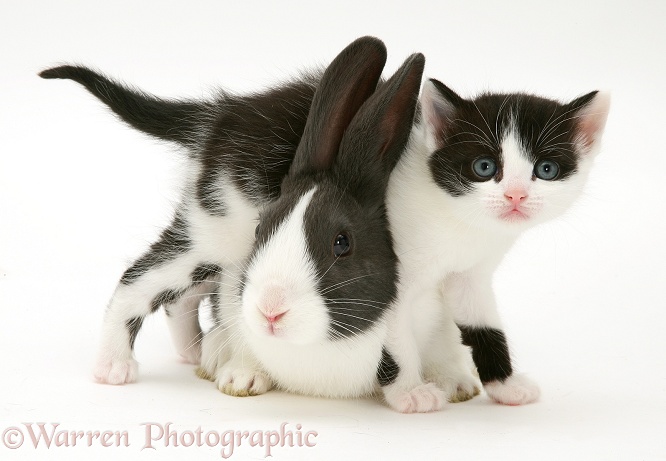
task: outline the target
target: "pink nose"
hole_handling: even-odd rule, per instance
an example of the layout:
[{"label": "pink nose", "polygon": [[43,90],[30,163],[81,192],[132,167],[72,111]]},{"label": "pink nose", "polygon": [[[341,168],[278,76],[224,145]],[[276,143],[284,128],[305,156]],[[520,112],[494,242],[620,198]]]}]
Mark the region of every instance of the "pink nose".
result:
[{"label": "pink nose", "polygon": [[505,196],[512,204],[517,205],[527,198],[527,192],[523,189],[513,189],[505,192]]},{"label": "pink nose", "polygon": [[279,321],[287,312],[288,311],[284,311],[284,312],[277,314],[265,314],[264,312],[264,317],[267,319],[270,324],[273,324]]}]

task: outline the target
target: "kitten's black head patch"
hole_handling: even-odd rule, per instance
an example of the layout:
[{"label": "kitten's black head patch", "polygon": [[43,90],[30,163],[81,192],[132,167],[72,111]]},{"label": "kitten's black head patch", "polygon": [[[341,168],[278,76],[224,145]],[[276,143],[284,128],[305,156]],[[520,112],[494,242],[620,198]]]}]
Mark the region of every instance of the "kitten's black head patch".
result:
[{"label": "kitten's black head patch", "polygon": [[[435,128],[436,144],[440,147],[431,155],[429,166],[434,179],[439,186],[453,196],[458,197],[472,191],[476,183],[492,179],[498,182],[502,179],[505,159],[502,150],[502,141],[513,132],[522,147],[521,151],[535,166],[539,161],[548,160],[558,164],[558,175],[553,180],[563,180],[575,173],[579,156],[576,150],[576,111],[580,106],[566,105],[544,98],[523,94],[485,94],[473,100],[464,100],[438,82],[434,85],[441,99],[430,117],[441,117],[436,123],[431,123]],[[481,175],[475,163],[482,159],[490,159],[497,167],[492,177]]]}]

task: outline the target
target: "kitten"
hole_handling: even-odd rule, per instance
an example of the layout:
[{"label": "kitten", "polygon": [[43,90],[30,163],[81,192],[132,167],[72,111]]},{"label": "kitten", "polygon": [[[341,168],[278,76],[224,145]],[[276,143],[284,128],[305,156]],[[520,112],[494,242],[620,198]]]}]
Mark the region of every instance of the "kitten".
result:
[{"label": "kitten", "polygon": [[123,273],[107,308],[94,374],[98,381],[111,384],[122,384],[136,381],[138,366],[133,356],[134,343],[146,316],[164,306],[170,331],[178,353],[189,363],[199,364],[201,352],[200,341],[202,334],[197,314],[200,301],[209,296],[215,298],[225,270],[242,266],[252,247],[260,209],[279,196],[281,183],[288,171],[302,134],[315,90],[321,75],[317,72],[251,95],[235,95],[223,92],[210,101],[164,100],[115,82],[87,68],[78,66],[62,66],[43,71],[39,76],[49,79],[71,79],[83,85],[129,125],[160,140],[171,141],[186,149],[188,160],[186,185],[172,222],[146,252]]},{"label": "kitten", "polygon": [[[497,402],[514,405],[532,402],[539,397],[539,388],[524,376],[514,374],[507,345],[492,289],[492,275],[503,257],[524,230],[562,214],[580,194],[597,152],[609,109],[609,94],[592,92],[567,104],[525,94],[484,94],[472,100],[463,99],[439,81],[432,79],[424,85],[421,98],[422,121],[414,130],[410,146],[391,177],[387,202],[395,250],[399,256],[401,266],[398,302],[422,309],[426,306],[445,304],[461,330],[463,343],[471,347],[473,359],[486,392]],[[449,382],[458,359],[450,356],[426,358],[425,376],[436,383]]]}]

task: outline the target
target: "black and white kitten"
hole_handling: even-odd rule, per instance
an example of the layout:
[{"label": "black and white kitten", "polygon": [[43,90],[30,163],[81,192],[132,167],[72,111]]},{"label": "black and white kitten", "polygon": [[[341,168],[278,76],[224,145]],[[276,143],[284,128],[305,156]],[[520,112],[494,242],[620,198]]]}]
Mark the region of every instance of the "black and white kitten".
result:
[{"label": "black and white kitten", "polygon": [[159,139],[174,142],[185,148],[189,158],[185,188],[171,224],[165,229],[155,243],[124,272],[106,311],[94,374],[98,382],[120,384],[136,381],[137,363],[133,356],[134,343],[145,317],[164,306],[168,323],[177,351],[187,362],[199,364],[201,352],[200,341],[202,334],[196,313],[202,299],[217,293],[223,269],[241,267],[252,248],[259,212],[263,206],[279,197],[281,184],[289,169],[304,129],[311,102],[321,75],[314,73],[258,93],[240,96],[222,92],[211,101],[194,101],[164,100],[115,82],[87,68],[79,66],[62,66],[43,71],[39,76],[49,79],[59,78],[77,81],[108,106],[124,121],[133,127]]},{"label": "black and white kitten", "polygon": [[[412,305],[414,309],[438,309],[443,303],[451,312],[462,333],[463,343],[471,347],[473,358],[486,392],[497,402],[512,405],[528,403],[539,398],[539,388],[524,376],[514,374],[491,283],[495,269],[521,233],[526,229],[562,214],[580,194],[598,149],[609,109],[609,94],[592,92],[567,104],[524,94],[486,94],[471,100],[462,98],[435,79],[425,83],[421,98],[422,123],[414,128],[411,144],[392,175],[388,191],[387,206],[395,250],[400,259],[398,304]],[[442,356],[425,367],[425,377],[435,382],[446,381],[448,363]]]}]

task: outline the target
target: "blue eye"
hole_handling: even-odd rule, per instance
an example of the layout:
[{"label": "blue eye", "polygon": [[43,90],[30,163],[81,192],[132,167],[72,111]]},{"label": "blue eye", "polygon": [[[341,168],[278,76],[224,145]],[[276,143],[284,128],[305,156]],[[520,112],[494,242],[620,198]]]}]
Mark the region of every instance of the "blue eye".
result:
[{"label": "blue eye", "polygon": [[483,179],[488,179],[492,177],[496,174],[497,170],[497,166],[494,160],[488,157],[486,157],[475,160],[472,166],[474,173],[479,177]]},{"label": "blue eye", "polygon": [[540,160],[535,166],[534,170],[534,174],[537,178],[549,181],[558,178],[560,166],[555,161],[549,160]]}]

